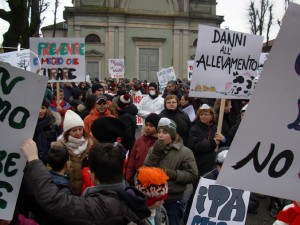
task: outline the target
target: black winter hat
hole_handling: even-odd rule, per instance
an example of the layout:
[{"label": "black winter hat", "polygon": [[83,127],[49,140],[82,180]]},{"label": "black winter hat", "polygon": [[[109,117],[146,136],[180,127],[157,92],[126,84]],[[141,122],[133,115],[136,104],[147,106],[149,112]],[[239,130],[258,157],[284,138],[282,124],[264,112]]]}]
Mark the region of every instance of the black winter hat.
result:
[{"label": "black winter hat", "polygon": [[148,86],[149,87],[154,87],[157,91],[157,84],[155,82],[151,82]]},{"label": "black winter hat", "polygon": [[91,128],[91,132],[94,137],[101,143],[114,143],[118,137],[122,137],[126,129],[126,125],[120,120],[114,117],[103,117],[97,119],[92,123]]},{"label": "black winter hat", "polygon": [[146,117],[145,121],[146,122],[144,123],[149,122],[154,126],[157,128],[159,120],[160,120],[159,116],[155,113],[151,113]]},{"label": "black winter hat", "polygon": [[49,101],[48,100],[44,98],[41,106],[43,106],[47,108],[49,107]]},{"label": "black winter hat", "polygon": [[98,83],[94,84],[92,86],[92,93],[94,94],[97,90],[101,88],[102,90],[103,88],[104,87],[100,84]]}]

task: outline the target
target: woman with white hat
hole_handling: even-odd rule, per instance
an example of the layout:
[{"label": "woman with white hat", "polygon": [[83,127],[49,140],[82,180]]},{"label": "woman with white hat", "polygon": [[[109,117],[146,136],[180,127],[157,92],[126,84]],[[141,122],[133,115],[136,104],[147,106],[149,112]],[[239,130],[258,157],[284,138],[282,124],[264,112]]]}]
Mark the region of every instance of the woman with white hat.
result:
[{"label": "woman with white hat", "polygon": [[69,152],[70,156],[71,165],[67,172],[70,178],[72,191],[73,191],[75,195],[80,195],[82,187],[82,178],[81,173],[82,165],[81,167],[82,161],[88,153],[89,148],[91,147],[92,143],[88,138],[86,133],[84,130],[84,123],[80,116],[71,110],[68,110],[65,115],[63,126],[63,134],[59,137],[57,142],[53,142],[51,146],[58,145],[62,145],[66,146]]}]

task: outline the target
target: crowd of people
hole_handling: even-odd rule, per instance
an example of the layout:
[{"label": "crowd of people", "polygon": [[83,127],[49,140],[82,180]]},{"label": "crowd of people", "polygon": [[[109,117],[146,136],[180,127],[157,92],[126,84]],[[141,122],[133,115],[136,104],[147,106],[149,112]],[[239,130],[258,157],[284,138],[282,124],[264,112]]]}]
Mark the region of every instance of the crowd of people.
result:
[{"label": "crowd of people", "polygon": [[[123,79],[118,82],[114,79],[106,81],[82,82],[78,84],[72,83],[61,83],[61,87],[56,87],[56,83],[49,83],[46,89],[33,138],[25,140],[21,148],[28,162],[24,170],[24,175],[13,220],[5,224],[21,224],[29,220],[34,224],[137,224],[160,225],[166,224],[175,225],[186,223],[189,214],[194,192],[201,177],[217,176],[241,120],[247,108],[248,100],[226,100],[223,118],[222,131],[217,133],[217,118],[220,113],[220,99],[189,98],[189,83],[178,80],[169,82],[163,91],[156,82],[139,81],[135,77],[133,80]],[[260,205],[253,195],[253,204],[248,208],[248,213],[256,213]],[[140,133],[137,128],[136,116],[142,117],[144,122]],[[192,107],[195,113],[195,119],[191,119],[184,109]],[[188,201],[183,199],[188,185],[193,187]],[[132,102],[133,96],[144,94],[143,98],[137,105]],[[220,156],[216,150],[227,148]],[[299,206],[295,202],[294,209]]]}]

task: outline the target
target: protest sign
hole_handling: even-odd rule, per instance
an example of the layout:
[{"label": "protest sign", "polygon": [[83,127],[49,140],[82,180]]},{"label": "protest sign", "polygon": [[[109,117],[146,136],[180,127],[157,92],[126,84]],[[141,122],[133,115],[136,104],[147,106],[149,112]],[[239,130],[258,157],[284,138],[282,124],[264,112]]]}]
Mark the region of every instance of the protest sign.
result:
[{"label": "protest sign", "polygon": [[0,61],[3,62],[8,63],[13,66],[22,69],[30,71],[30,51],[29,49],[25,49],[25,50],[16,51],[0,54]]},{"label": "protest sign", "polygon": [[78,82],[85,81],[85,43],[84,38],[30,38],[30,50],[32,51],[30,55],[30,68],[32,72],[45,76],[49,79],[49,82]]},{"label": "protest sign", "polygon": [[249,191],[240,190],[224,186],[218,185],[215,180],[205,179],[207,178],[201,178],[197,187],[194,197],[187,224],[190,225],[205,225],[209,224],[222,225],[244,225],[245,223],[250,193]]},{"label": "protest sign", "polygon": [[191,87],[189,95],[193,97],[220,98],[235,99],[249,99],[252,94],[254,86],[254,80],[258,66],[258,60],[262,47],[263,37],[250,34],[247,34],[203,25],[199,25],[198,39],[196,53],[193,68],[193,74],[191,83]]},{"label": "protest sign", "polygon": [[189,61],[187,62],[188,66],[187,73],[188,80],[191,80],[192,79],[193,67],[194,61]]},{"label": "protest sign", "polygon": [[26,161],[20,151],[21,143],[27,138],[32,138],[38,118],[40,108],[45,91],[47,82],[47,78],[27,71],[25,71],[1,62],[0,67],[1,90],[0,93],[0,120],[1,124],[0,131],[1,142],[0,159],[0,219],[8,220],[12,219],[19,190],[22,179],[24,166]]},{"label": "protest sign", "polygon": [[176,81],[176,76],[174,70],[174,68],[172,67],[171,67],[161,70],[158,72],[157,73],[158,80],[160,88],[165,88],[167,85],[168,81],[172,80]]},{"label": "protest sign", "polygon": [[300,124],[300,95],[299,91],[300,83],[300,47],[299,43],[300,37],[299,23],[300,19],[300,5],[294,4],[290,4],[283,21],[280,31],[274,44],[256,87],[255,92],[248,106],[235,137],[232,143],[225,162],[217,181],[218,183],[247,190],[254,192],[286,199],[300,200],[299,190],[300,182],[300,171],[299,167],[300,155],[299,146]]},{"label": "protest sign", "polygon": [[125,64],[124,59],[109,59],[108,62],[109,70],[109,74],[111,78],[124,78],[125,72]]},{"label": "protest sign", "polygon": [[[133,97],[132,95],[133,103],[134,104],[137,106],[139,104],[143,97],[148,96],[146,95],[134,95]],[[137,115],[136,114],[136,119],[137,125],[143,125],[143,118]]]}]

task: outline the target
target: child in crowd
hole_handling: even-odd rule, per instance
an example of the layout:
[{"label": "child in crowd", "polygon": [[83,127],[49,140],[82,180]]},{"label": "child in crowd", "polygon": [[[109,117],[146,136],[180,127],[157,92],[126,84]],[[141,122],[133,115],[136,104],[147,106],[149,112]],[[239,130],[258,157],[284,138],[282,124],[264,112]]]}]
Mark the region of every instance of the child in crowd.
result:
[{"label": "child in crowd", "polygon": [[146,202],[148,206],[151,211],[151,216],[146,220],[152,225],[168,225],[168,217],[165,209],[162,204],[163,204],[164,200],[167,196],[168,192],[168,186],[167,181],[169,178],[163,170],[159,168],[155,167],[140,167],[138,171],[137,182],[136,180],[135,187],[147,196]]},{"label": "child in crowd", "polygon": [[[55,145],[50,148],[47,158],[48,163],[51,168],[50,172],[53,183],[59,188],[58,192],[62,192],[69,195],[73,195],[70,185],[70,181],[67,175],[66,177],[66,172],[70,166],[70,157],[68,151],[66,147],[62,145]],[[30,211],[33,218],[39,225],[48,225],[59,224],[59,221],[54,218],[47,212],[42,208],[34,194],[32,190],[33,188],[28,180],[29,179],[25,179],[28,192],[22,196],[27,198],[21,198],[24,200],[22,206],[27,201],[27,210]]]},{"label": "child in crowd", "polygon": [[144,135],[143,135],[136,140],[132,149],[130,155],[128,163],[126,170],[126,180],[130,185],[134,185],[134,177],[138,168],[142,166],[145,159],[149,150],[153,145],[157,139],[157,127],[159,120],[158,114],[152,113],[147,116],[145,120],[145,124]]},{"label": "child in crowd", "polygon": [[53,182],[59,187],[60,191],[64,192],[68,194],[73,194],[70,185],[70,180],[68,176],[67,177],[66,172],[70,167],[71,162],[70,161],[70,156],[68,151],[66,147],[65,146],[57,145],[58,146],[53,145],[51,149],[49,151],[47,159],[49,166],[53,169],[50,172],[52,176]]}]

